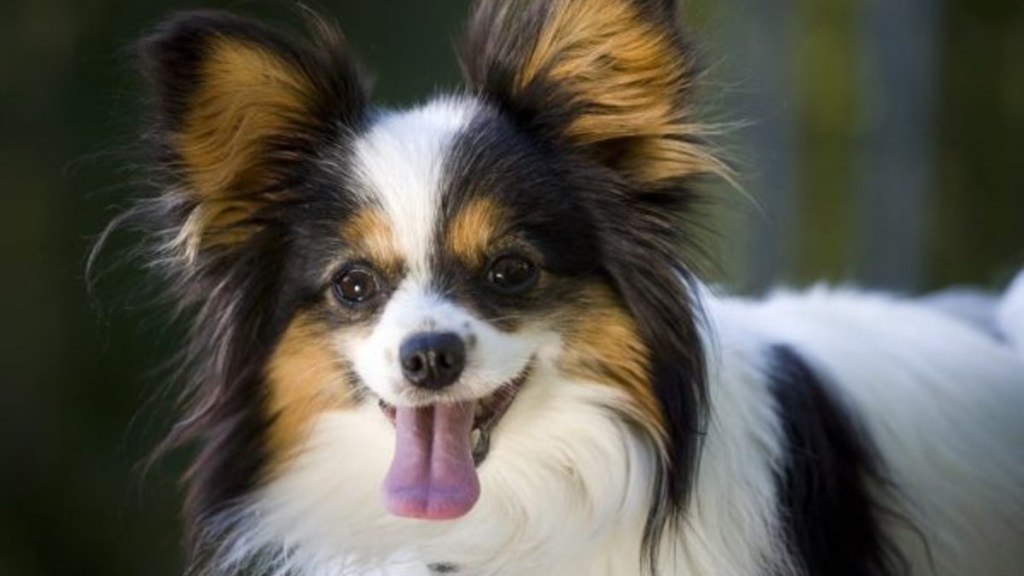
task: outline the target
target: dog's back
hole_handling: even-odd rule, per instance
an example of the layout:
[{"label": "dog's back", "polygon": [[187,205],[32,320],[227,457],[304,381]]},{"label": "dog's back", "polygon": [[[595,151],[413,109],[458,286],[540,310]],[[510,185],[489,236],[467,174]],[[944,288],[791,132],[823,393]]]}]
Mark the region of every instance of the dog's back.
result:
[{"label": "dog's back", "polygon": [[[805,293],[779,293],[761,303],[728,300],[712,302],[710,315],[719,332],[722,349],[747,346],[734,340],[756,340],[759,348],[782,344],[799,356],[849,416],[878,471],[869,482],[870,496],[875,499],[884,537],[896,546],[892,551],[909,565],[911,574],[1019,575],[1024,553],[1024,393],[1024,273],[1002,298],[992,298],[987,323],[930,299],[917,300],[846,290],[814,289]],[[780,417],[786,422],[785,406],[780,406]],[[813,479],[828,483],[829,476]],[[849,460],[838,465],[857,465]],[[857,494],[838,494],[849,499]]]}]

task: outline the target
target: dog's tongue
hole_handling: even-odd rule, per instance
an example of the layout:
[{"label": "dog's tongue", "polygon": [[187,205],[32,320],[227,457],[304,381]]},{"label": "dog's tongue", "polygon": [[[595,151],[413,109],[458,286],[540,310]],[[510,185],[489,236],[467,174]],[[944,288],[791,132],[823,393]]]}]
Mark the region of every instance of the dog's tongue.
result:
[{"label": "dog's tongue", "polygon": [[398,407],[395,414],[396,446],[392,463],[383,486],[385,505],[390,512],[398,516],[440,520],[456,518],[468,513],[478,499],[480,489],[473,458],[470,438],[474,419],[474,401],[417,408]]}]

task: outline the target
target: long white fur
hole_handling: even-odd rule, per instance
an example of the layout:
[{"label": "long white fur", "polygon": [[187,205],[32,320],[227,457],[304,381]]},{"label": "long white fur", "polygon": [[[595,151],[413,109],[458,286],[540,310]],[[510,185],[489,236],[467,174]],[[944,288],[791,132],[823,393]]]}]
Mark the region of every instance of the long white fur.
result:
[{"label": "long white fur", "polygon": [[[705,294],[709,324],[705,339],[710,359],[711,416],[692,502],[678,531],[667,532],[659,562],[662,573],[701,576],[753,576],[791,572],[781,539],[775,477],[784,460],[784,437],[769,386],[769,346],[788,343],[832,383],[875,440],[902,497],[889,505],[908,515],[929,544],[927,553],[918,534],[897,525],[890,527],[918,575],[952,576],[1016,576],[1024,565],[1024,281],[1022,275],[998,312],[998,322],[1011,342],[1002,342],[941,311],[892,297],[820,288],[804,293],[778,293],[762,303]],[[385,511],[379,490],[395,446],[393,428],[375,405],[321,415],[302,453],[225,523],[228,538],[220,566],[227,567],[253,556],[263,557],[268,573],[331,576],[355,574],[425,575],[430,563],[454,563],[464,575],[627,576],[640,573],[640,541],[656,462],[651,445],[619,416],[627,400],[618,390],[598,382],[571,379],[557,369],[562,345],[556,334],[528,334],[522,342],[504,341],[511,350],[531,350],[537,359],[534,374],[495,432],[490,456],[480,469],[482,492],[479,502],[465,518],[441,522],[396,518]],[[366,192],[387,211],[415,268],[407,298],[395,300],[406,330],[437,311],[420,290],[426,280],[445,149],[472,114],[444,102],[382,120],[358,147]],[[358,370],[370,375],[396,338],[389,337],[356,356]],[[501,356],[500,346],[485,353]]]},{"label": "long white fur", "polygon": [[1019,273],[1008,290],[997,311],[996,321],[999,329],[1018,349],[1024,349],[1024,273]]}]

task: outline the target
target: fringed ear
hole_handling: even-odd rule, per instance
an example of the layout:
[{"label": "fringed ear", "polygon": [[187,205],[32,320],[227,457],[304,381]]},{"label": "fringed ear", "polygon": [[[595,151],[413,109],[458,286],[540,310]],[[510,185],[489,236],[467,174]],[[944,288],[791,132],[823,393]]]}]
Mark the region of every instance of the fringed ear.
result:
[{"label": "fringed ear", "polygon": [[643,541],[645,573],[655,573],[663,535],[680,526],[697,469],[702,431],[707,421],[707,377],[698,293],[682,254],[694,242],[685,223],[696,200],[693,178],[712,175],[730,180],[729,170],[706,141],[711,130],[697,121],[695,108],[698,71],[694,52],[683,42],[672,0],[477,0],[462,65],[472,87],[522,126],[559,149],[569,151],[599,168],[573,171],[582,180],[573,187],[586,199],[601,231],[601,251],[607,275],[637,327],[649,355],[648,384],[659,405],[662,426],[652,440],[658,451],[658,466],[652,477],[653,490]]},{"label": "fringed ear", "polygon": [[309,182],[322,150],[341,143],[362,124],[368,101],[353,60],[338,33],[321,21],[312,21],[315,43],[297,42],[255,22],[220,12],[189,12],[172,17],[141,43],[141,57],[152,95],[152,139],[158,155],[152,176],[161,187],[159,196],[142,201],[121,219],[143,228],[156,246],[155,260],[170,279],[166,290],[182,309],[195,308],[191,335],[181,363],[186,416],[164,441],[161,451],[199,440],[200,452],[186,476],[188,492],[185,508],[192,559],[200,565],[220,537],[216,518],[252,489],[265,463],[264,433],[267,422],[262,383],[264,366],[294,304],[283,299],[284,253],[289,247],[290,224],[297,209],[307,216],[320,198]]},{"label": "fringed ear", "polygon": [[318,41],[313,45],[299,44],[255,22],[220,12],[188,12],[170,18],[142,43],[142,57],[154,101],[155,138],[163,156],[160,163],[171,174],[172,184],[167,193],[179,209],[175,244],[190,263],[208,247],[225,248],[246,241],[266,223],[266,210],[289,199],[297,173],[315,154],[318,145],[342,130],[359,122],[368,100],[354,63],[339,33],[321,21],[313,23]]},{"label": "fringed ear", "polygon": [[620,174],[634,185],[649,186],[705,173],[724,175],[729,171],[702,142],[708,130],[694,120],[692,94],[698,73],[695,57],[681,39],[672,2],[667,0],[479,0],[470,22],[469,39],[462,61],[470,85],[551,139],[573,147]]}]

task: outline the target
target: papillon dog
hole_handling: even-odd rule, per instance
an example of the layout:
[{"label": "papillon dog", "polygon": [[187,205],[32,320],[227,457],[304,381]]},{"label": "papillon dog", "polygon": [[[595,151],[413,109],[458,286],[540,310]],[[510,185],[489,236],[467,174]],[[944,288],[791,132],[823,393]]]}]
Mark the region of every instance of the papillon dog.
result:
[{"label": "papillon dog", "polygon": [[839,289],[781,292],[757,301],[724,296],[697,278],[691,260],[706,180],[731,176],[697,112],[701,70],[669,0],[480,0],[474,5],[461,58],[466,87],[402,111],[372,105],[361,69],[335,26],[312,16],[306,34],[289,34],[236,15],[202,10],[170,16],[140,43],[152,119],[144,138],[155,158],[146,176],[159,190],[126,215],[151,239],[150,263],[193,326],[183,355],[185,412],[167,442],[198,448],[186,478],[185,518],[193,573],[278,575],[739,576],[1019,576],[1024,570],[1024,275],[1000,296],[910,298]]}]

